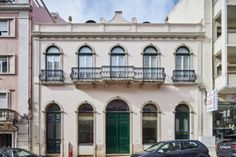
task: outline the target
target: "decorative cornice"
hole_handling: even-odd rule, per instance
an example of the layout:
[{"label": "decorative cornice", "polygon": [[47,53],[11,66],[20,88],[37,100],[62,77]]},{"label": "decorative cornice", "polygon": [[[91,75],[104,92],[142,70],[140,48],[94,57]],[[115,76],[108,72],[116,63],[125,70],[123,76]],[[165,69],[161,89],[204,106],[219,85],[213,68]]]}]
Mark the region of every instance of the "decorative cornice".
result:
[{"label": "decorative cornice", "polygon": [[30,4],[0,4],[0,10],[3,11],[17,11],[28,10],[28,11],[32,10],[32,8]]},{"label": "decorative cornice", "polygon": [[46,38],[122,38],[120,39],[125,38],[123,39],[130,38],[171,38],[169,39],[177,38],[181,39],[182,38],[191,39],[204,38],[205,33],[203,32],[166,32],[168,33],[160,32],[33,32],[32,35],[33,37]]}]

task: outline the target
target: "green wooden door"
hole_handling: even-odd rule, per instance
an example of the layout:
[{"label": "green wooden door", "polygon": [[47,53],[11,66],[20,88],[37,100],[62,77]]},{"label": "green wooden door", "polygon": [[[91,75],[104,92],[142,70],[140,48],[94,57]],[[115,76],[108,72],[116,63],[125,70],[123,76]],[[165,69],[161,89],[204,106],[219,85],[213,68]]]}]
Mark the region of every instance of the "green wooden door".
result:
[{"label": "green wooden door", "polygon": [[130,139],[130,126],[129,113],[120,113],[112,112],[106,114],[106,153],[109,154],[122,154],[129,153]]},{"label": "green wooden door", "polygon": [[175,118],[175,138],[178,139],[189,139],[190,134],[189,133],[189,113],[176,113]]}]

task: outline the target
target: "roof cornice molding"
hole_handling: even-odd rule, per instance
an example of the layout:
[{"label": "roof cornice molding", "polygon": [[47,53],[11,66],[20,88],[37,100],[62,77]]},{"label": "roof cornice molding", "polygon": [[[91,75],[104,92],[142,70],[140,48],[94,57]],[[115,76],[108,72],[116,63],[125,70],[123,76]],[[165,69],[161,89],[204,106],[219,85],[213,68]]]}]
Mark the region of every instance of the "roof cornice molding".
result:
[{"label": "roof cornice molding", "polygon": [[31,5],[26,3],[27,4],[0,4],[0,10],[3,11],[21,11],[25,10],[29,11],[32,10],[32,6]]},{"label": "roof cornice molding", "polygon": [[33,37],[46,38],[190,38],[195,39],[200,38],[204,38],[205,33],[203,32],[33,32],[32,35]]}]

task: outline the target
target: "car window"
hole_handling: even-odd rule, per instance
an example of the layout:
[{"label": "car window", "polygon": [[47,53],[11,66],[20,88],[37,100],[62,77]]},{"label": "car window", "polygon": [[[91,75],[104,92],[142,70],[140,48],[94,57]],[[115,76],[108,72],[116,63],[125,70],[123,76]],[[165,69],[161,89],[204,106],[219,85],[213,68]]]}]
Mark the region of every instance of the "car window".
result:
[{"label": "car window", "polygon": [[198,148],[199,147],[197,143],[196,142],[188,141],[184,141],[182,142],[181,143],[181,149],[184,150]]},{"label": "car window", "polygon": [[165,142],[158,142],[158,143],[153,145],[145,150],[145,151],[150,152],[152,152],[161,147],[164,143]]},{"label": "car window", "polygon": [[171,152],[180,150],[180,147],[179,142],[171,142],[169,143],[168,143],[162,146],[162,147],[157,151],[161,153],[166,152]]},{"label": "car window", "polygon": [[27,157],[31,156],[31,154],[23,150],[14,150],[14,156],[19,157]]}]

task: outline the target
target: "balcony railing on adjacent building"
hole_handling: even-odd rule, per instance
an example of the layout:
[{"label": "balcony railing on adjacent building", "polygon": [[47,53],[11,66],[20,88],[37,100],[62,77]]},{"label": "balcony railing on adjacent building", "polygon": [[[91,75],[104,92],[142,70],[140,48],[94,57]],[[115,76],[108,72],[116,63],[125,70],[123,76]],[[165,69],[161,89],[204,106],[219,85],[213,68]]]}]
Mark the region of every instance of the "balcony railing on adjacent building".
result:
[{"label": "balcony railing on adjacent building", "polygon": [[41,70],[41,72],[39,76],[39,79],[44,82],[62,82],[64,81],[64,77],[63,70]]},{"label": "balcony railing on adjacent building", "polygon": [[90,67],[86,68],[82,67],[73,67],[72,70],[71,75],[71,79],[74,81],[93,81],[112,80],[122,80],[141,81],[161,81],[163,82],[165,78],[164,68],[158,68],[160,67],[152,68],[139,68],[131,66],[104,66],[100,67]]},{"label": "balcony railing on adjacent building", "polygon": [[174,70],[173,72],[172,81],[175,82],[195,82],[197,78],[195,72],[195,70]]},{"label": "balcony railing on adjacent building", "polygon": [[9,109],[4,109],[0,108],[0,121],[3,121],[6,122],[4,121],[17,122],[20,118],[19,112],[18,114],[16,111]]},{"label": "balcony railing on adjacent building", "polygon": [[11,3],[15,2],[15,0],[0,0],[0,3]]}]

